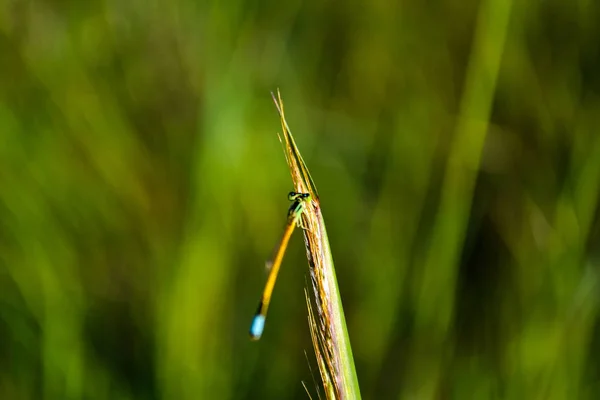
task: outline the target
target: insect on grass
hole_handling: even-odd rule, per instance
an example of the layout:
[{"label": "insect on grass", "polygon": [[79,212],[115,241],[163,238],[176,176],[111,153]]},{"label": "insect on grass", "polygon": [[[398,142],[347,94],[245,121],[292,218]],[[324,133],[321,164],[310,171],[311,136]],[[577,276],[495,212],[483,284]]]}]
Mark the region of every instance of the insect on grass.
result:
[{"label": "insect on grass", "polygon": [[308,193],[289,192],[288,199],[293,202],[289,209],[288,213],[286,226],[280,243],[276,250],[273,260],[266,263],[269,273],[257,310],[251,324],[249,333],[252,340],[259,340],[263,333],[268,309],[275,284],[289,240],[296,226],[305,228],[302,223],[302,216],[306,208],[306,204],[310,202],[312,196]]}]

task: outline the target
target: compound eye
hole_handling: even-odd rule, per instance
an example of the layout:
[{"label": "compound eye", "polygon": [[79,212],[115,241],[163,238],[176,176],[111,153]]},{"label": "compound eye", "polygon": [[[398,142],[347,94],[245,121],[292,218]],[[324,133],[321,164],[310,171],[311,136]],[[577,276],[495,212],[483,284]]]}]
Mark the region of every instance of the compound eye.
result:
[{"label": "compound eye", "polygon": [[291,191],[293,192],[289,192],[288,196],[288,200],[291,201],[295,201],[300,195],[299,193],[295,192]]}]

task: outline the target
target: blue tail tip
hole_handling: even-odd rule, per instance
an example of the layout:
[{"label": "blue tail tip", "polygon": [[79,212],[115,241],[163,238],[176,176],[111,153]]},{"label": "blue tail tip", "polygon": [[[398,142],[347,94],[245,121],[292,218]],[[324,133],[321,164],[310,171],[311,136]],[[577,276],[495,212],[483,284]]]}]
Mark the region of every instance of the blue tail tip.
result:
[{"label": "blue tail tip", "polygon": [[265,323],[265,316],[259,314],[254,317],[250,328],[250,336],[252,340],[259,340],[263,332]]}]

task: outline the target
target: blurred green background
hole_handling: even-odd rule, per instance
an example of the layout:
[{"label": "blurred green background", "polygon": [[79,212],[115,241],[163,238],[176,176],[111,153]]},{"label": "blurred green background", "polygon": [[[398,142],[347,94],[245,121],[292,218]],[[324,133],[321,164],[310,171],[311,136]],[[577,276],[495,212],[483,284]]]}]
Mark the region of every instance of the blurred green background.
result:
[{"label": "blurred green background", "polygon": [[[562,1],[493,0],[385,1],[2,0],[0,8],[0,399],[305,399],[304,381],[315,399],[317,372],[309,334],[303,288],[309,279],[301,235],[293,236],[275,292],[263,340],[250,343],[248,328],[265,279],[264,266],[283,230],[291,182],[277,133],[281,128],[269,91],[281,88],[289,123],[318,188],[332,248],[363,399],[600,399],[600,326],[598,317],[600,140],[600,3],[588,0]],[[497,74],[486,64],[498,54]],[[474,163],[461,164],[462,155]]]}]

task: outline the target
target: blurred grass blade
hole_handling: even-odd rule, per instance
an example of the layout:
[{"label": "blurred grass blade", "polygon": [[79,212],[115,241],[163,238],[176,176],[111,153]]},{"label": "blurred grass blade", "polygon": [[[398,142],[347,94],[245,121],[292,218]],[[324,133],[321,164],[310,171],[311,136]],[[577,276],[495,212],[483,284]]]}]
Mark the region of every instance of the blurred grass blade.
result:
[{"label": "blurred grass blade", "polygon": [[296,192],[311,194],[312,200],[303,216],[305,226],[304,237],[315,300],[315,308],[313,308],[307,291],[307,301],[309,321],[314,348],[327,399],[360,399],[360,393],[342,305],[329,244],[316,187],[298,149],[285,119],[283,103],[279,91],[273,98],[280,114],[283,133],[284,150]]},{"label": "blurred grass blade", "polygon": [[[450,341],[452,325],[455,317],[455,301],[459,279],[460,256],[463,250],[480,163],[494,97],[510,20],[512,1],[496,0],[485,0],[479,6],[477,23],[464,85],[457,125],[444,173],[439,206],[434,221],[434,226],[427,253],[421,267],[420,287],[417,292],[414,335],[419,342],[414,351],[410,393],[417,399],[434,399],[442,386],[444,357],[451,347]],[[428,368],[420,368],[423,364],[424,353],[428,354]]]}]

